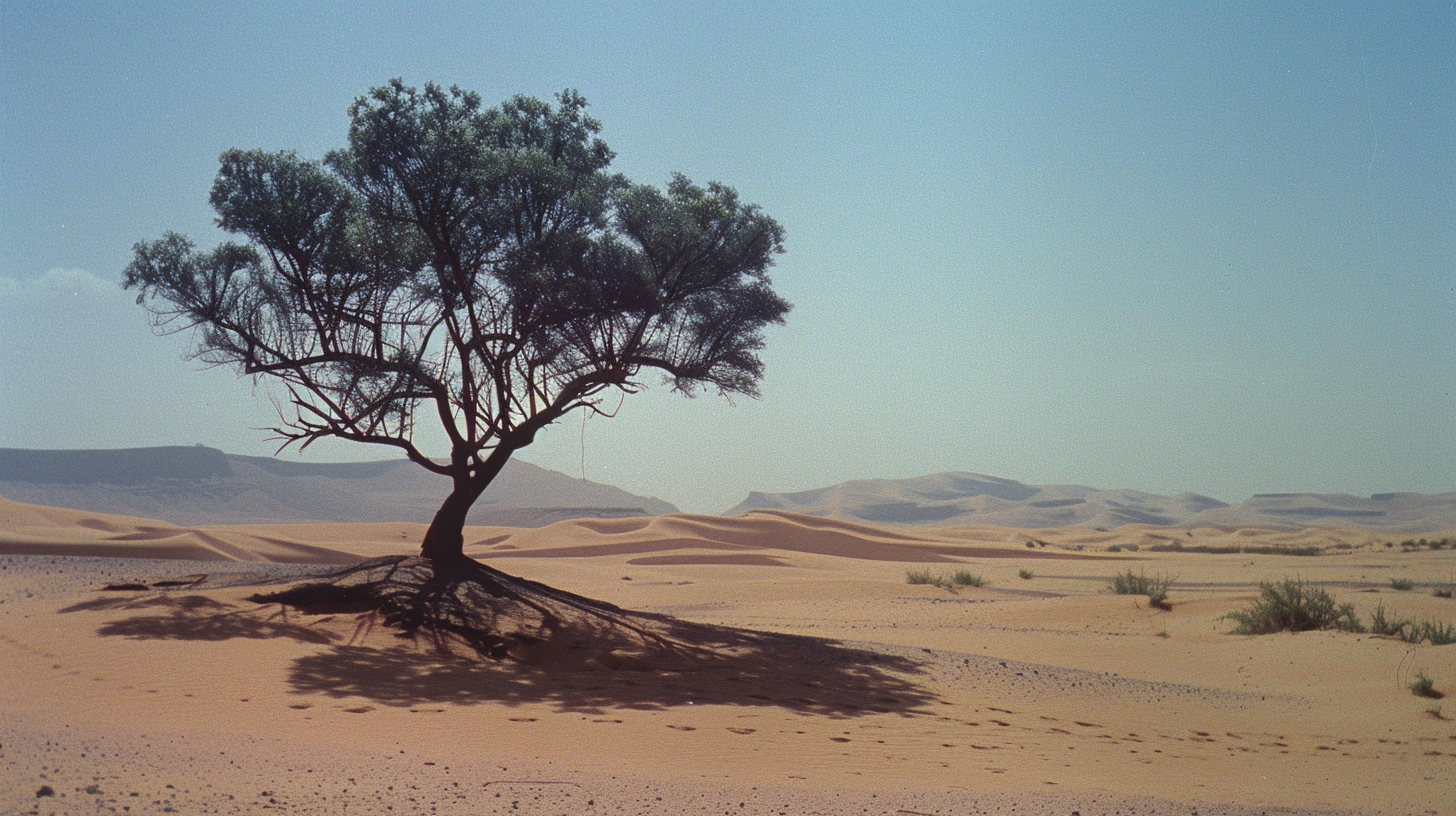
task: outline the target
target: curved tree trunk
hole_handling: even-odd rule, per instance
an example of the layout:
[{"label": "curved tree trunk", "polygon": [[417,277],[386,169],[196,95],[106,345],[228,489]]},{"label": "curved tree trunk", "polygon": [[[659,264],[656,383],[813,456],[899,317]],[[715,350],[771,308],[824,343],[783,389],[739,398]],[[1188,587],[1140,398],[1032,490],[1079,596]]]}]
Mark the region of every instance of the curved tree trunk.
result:
[{"label": "curved tree trunk", "polygon": [[421,551],[421,556],[435,562],[438,568],[464,560],[463,547],[463,527],[474,498],[469,492],[469,486],[467,482],[463,487],[458,485],[446,499],[435,514],[423,540]]},{"label": "curved tree trunk", "polygon": [[496,448],[486,460],[471,473],[455,477],[452,491],[437,511],[425,535],[421,549],[421,557],[434,561],[437,571],[447,572],[467,560],[463,552],[463,530],[470,508],[503,468],[516,448],[502,446]]}]

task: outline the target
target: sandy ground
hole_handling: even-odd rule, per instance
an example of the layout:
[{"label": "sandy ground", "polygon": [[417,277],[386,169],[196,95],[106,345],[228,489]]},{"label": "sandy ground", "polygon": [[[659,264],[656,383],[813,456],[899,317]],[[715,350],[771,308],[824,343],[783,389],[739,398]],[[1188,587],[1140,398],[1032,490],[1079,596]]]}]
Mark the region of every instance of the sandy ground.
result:
[{"label": "sandy ground", "polygon": [[[1365,620],[1378,603],[1403,617],[1456,623],[1456,601],[1432,593],[1456,581],[1456,551],[1406,548],[1390,537],[1352,530],[1015,530],[1000,528],[879,528],[774,512],[735,519],[689,516],[568,522],[541,529],[471,528],[468,552],[498,568],[629,608],[783,635],[712,669],[562,667],[438,657],[354,628],[352,618],[290,614],[245,600],[261,583],[286,582],[359,558],[412,550],[423,528],[405,524],[182,528],[151,521],[0,502],[0,813],[877,814],[1200,814],[1317,813],[1456,814],[1456,709],[1408,690],[1417,672],[1456,695],[1456,649],[1336,632],[1235,637],[1221,616],[1251,603],[1259,581],[1298,576],[1355,605]],[[1110,591],[1111,576],[1127,569],[1176,578],[1167,612]],[[907,584],[908,569],[949,575],[963,568],[984,578],[984,586],[952,589]],[[1191,550],[1318,546],[1321,556]],[[107,584],[143,584],[146,590],[101,590]]]}]

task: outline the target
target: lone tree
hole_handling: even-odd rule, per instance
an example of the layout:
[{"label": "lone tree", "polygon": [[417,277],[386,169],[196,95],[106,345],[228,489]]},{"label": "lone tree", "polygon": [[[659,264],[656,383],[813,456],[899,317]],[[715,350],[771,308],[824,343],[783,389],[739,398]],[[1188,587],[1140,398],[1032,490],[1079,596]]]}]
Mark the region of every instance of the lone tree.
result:
[{"label": "lone tree", "polygon": [[[462,531],[469,509],[515,452],[529,445],[541,429],[578,409],[603,414],[604,394],[637,391],[645,373],[660,372],[673,389],[690,396],[700,389],[757,396],[764,326],[781,323],[791,306],[774,292],[766,272],[782,248],[782,228],[720,183],[700,186],[677,174],[663,190],[607,171],[613,157],[580,95],[567,89],[551,103],[522,95],[486,110],[475,93],[428,84],[421,91],[394,80],[353,102],[347,146],[313,162],[290,152],[225,151],[210,197],[221,228],[244,239],[203,251],[175,232],[138,246],[124,277],[161,331],[199,330],[196,357],[283,384],[278,438],[301,447],[329,437],[398,448],[419,466],[451,478],[453,487],[428,528],[420,553],[434,573],[460,575],[476,566],[464,556]],[[450,443],[449,461],[433,461],[414,442],[419,423],[439,423]]]}]

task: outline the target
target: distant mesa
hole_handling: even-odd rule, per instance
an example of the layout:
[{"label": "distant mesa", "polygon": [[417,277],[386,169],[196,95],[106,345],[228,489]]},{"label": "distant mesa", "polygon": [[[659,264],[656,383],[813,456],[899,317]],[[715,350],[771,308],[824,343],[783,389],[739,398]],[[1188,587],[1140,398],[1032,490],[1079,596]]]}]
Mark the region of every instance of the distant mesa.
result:
[{"label": "distant mesa", "polygon": [[1394,533],[1456,530],[1456,493],[1429,495],[1408,492],[1376,494],[1367,499],[1341,494],[1281,493],[1259,494],[1236,506],[1194,493],[1166,496],[1131,490],[1105,490],[1076,485],[1033,485],[972,473],[945,473],[906,479],[857,480],[812,490],[789,493],[753,493],[725,514],[732,516],[765,509],[783,510],[837,519],[881,524],[958,526],[981,525],[1030,529],[1068,527],[1113,528],[1129,524],[1187,527],[1215,526],[1290,529],[1324,526],[1355,527]]},{"label": "distant mesa", "polygon": [[[353,463],[311,463],[229,454],[201,445],[105,450],[43,450],[0,448],[0,496],[19,502],[154,519],[185,525],[327,522],[428,522],[450,489],[447,480],[403,459]],[[572,518],[613,518],[671,513],[678,509],[660,499],[638,496],[611,486],[588,482],[520,461],[511,461],[470,513],[470,525],[537,527]]]},{"label": "distant mesa", "polygon": [[233,473],[227,455],[218,450],[199,446],[193,447],[174,446],[109,450],[56,450],[0,449],[0,482],[21,482],[37,484],[96,484],[135,485],[157,479],[199,480],[230,477]]}]

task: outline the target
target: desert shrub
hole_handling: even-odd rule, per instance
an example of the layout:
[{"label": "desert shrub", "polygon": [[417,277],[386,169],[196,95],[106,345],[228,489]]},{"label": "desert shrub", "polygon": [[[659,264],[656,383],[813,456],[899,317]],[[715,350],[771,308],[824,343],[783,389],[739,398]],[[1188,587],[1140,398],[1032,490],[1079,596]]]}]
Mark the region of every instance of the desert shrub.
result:
[{"label": "desert shrub", "polygon": [[1373,613],[1370,628],[1371,633],[1377,635],[1405,638],[1405,632],[1407,628],[1413,626],[1414,622],[1408,619],[1387,619],[1383,603],[1379,603]]},{"label": "desert shrub", "polygon": [[1419,634],[1420,640],[1429,642],[1434,646],[1449,645],[1456,642],[1456,626],[1429,621],[1423,621],[1419,626]]},{"label": "desert shrub", "polygon": [[1017,573],[1021,579],[1028,580],[1032,579],[1034,575],[1033,571],[1026,569],[1022,569]]},{"label": "desert shrub", "polygon": [[953,574],[952,579],[953,583],[958,586],[964,586],[979,587],[983,585],[983,580],[981,576],[973,574],[966,570],[958,570]]},{"label": "desert shrub", "polygon": [[1436,597],[1449,599],[1453,597],[1453,587],[1448,585],[1449,586],[1443,586],[1433,589],[1433,595]]},{"label": "desert shrub", "polygon": [[1122,551],[1122,545],[1113,544],[1115,545],[1110,545],[1107,549],[1108,552],[1117,553]]},{"label": "desert shrub", "polygon": [[1400,591],[1411,591],[1414,587],[1414,582],[1408,578],[1390,578],[1390,584],[1391,588]]},{"label": "desert shrub", "polygon": [[1422,673],[1418,672],[1409,687],[1413,694],[1423,697],[1438,699],[1442,697],[1442,694],[1434,690],[1434,684],[1433,680]]},{"label": "desert shrub", "polygon": [[913,585],[934,585],[938,584],[938,579],[928,570],[907,570],[907,583]]},{"label": "desert shrub", "polygon": [[1113,589],[1116,594],[1131,595],[1143,595],[1148,597],[1150,602],[1158,607],[1166,606],[1166,598],[1173,579],[1159,575],[1149,576],[1140,571],[1134,574],[1130,569],[1113,577]]},{"label": "desert shrub", "polygon": [[1246,554],[1284,555],[1301,556],[1317,556],[1323,554],[1323,548],[1317,545],[1311,545],[1299,547],[1286,547],[1268,545],[1264,546],[1249,546],[1235,549],[1239,552]]},{"label": "desert shrub", "polygon": [[1310,585],[1301,580],[1288,578],[1276,583],[1260,582],[1261,597],[1248,609],[1228,613],[1225,617],[1236,623],[1233,633],[1255,635],[1284,631],[1337,630],[1361,633],[1365,629],[1356,617],[1353,604],[1336,604],[1331,596],[1322,588]]},{"label": "desert shrub", "polygon": [[1456,642],[1456,625],[1427,620],[1418,623],[1411,621],[1403,621],[1405,628],[1397,634],[1403,640],[1412,644],[1428,642],[1435,646],[1449,645]]}]

